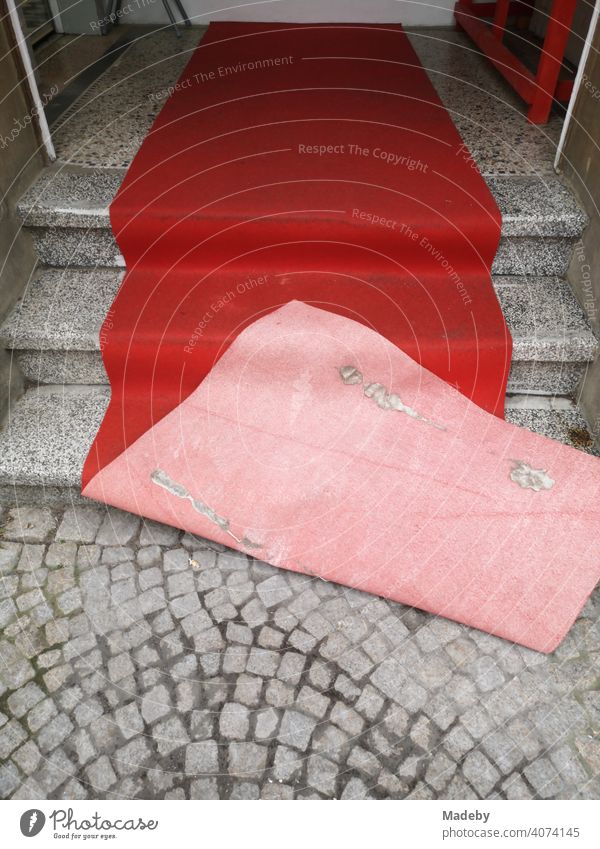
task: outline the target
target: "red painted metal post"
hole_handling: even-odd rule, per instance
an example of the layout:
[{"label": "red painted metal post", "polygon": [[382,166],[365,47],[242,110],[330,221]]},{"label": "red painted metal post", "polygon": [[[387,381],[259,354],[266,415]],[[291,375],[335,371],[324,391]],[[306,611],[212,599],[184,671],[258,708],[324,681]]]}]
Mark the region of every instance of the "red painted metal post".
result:
[{"label": "red painted metal post", "polygon": [[545,38],[536,76],[536,84],[532,101],[528,113],[528,119],[531,123],[540,124],[547,122],[549,116],[557,86],[567,42],[569,37],[577,0],[554,0],[549,16]]},{"label": "red painted metal post", "polygon": [[[546,123],[549,117],[553,99],[567,100],[573,87],[572,81],[559,79],[560,72],[577,0],[553,0],[541,56],[535,77],[529,70],[503,43],[502,38],[506,21],[506,14],[513,14],[523,7],[531,9],[531,0],[509,3],[501,0],[493,6],[487,3],[473,6],[470,0],[458,0],[455,7],[455,17],[458,25],[463,28],[491,62],[529,106],[527,117],[531,123],[540,124]],[[494,11],[494,22],[490,27],[481,20],[475,9]]]},{"label": "red painted metal post", "polygon": [[458,2],[455,9],[455,13],[457,21],[511,86],[528,104],[532,102],[535,82],[534,76],[530,71],[501,41],[494,37],[491,27],[470,14],[462,2]]},{"label": "red painted metal post", "polygon": [[492,31],[495,37],[501,40],[503,39],[509,11],[510,0],[497,0],[495,12],[492,27]]}]

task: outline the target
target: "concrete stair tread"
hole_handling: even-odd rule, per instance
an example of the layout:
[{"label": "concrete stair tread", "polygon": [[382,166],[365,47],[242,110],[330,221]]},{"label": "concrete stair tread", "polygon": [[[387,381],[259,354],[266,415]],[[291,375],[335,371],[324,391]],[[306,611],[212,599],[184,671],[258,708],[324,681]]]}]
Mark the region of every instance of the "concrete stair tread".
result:
[{"label": "concrete stair tread", "polygon": [[[4,347],[14,350],[61,353],[70,352],[90,352],[98,354],[100,349],[99,334],[101,325],[119,288],[124,273],[110,269],[47,269],[42,269],[30,284],[23,298],[15,307],[0,328],[0,341]],[[507,277],[494,277],[494,284],[512,335],[514,345],[513,362],[590,362],[598,349],[598,342],[568,284],[557,278]]]},{"label": "concrete stair tread", "polygon": [[[30,496],[37,504],[43,501],[60,503],[78,496],[82,466],[109,400],[109,389],[102,387],[70,387],[49,386],[30,389],[15,403],[0,432],[0,498],[7,500],[16,498],[24,503]],[[507,398],[507,420],[592,454],[591,444],[583,418],[574,405],[566,399],[541,399],[535,402],[529,397]]]},{"label": "concrete stair tread", "polygon": [[[29,227],[49,227],[110,229],[108,208],[126,172],[119,168],[103,169],[59,164],[46,169],[19,202],[18,211],[25,225]],[[587,218],[572,195],[555,175],[541,178],[522,176],[501,176],[486,178],[503,216],[503,236],[577,237],[587,222]]]}]

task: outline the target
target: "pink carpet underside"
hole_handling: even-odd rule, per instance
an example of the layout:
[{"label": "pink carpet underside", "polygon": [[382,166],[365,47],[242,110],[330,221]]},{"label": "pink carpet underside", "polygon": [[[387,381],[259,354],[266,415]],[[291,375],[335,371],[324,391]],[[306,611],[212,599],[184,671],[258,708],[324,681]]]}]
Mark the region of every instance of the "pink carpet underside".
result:
[{"label": "pink carpet underside", "polygon": [[90,480],[83,495],[234,547],[271,564],[393,599],[545,652],[553,650],[564,637],[600,577],[598,550],[600,464],[597,459],[507,423],[481,409],[374,331],[347,318],[294,301],[246,328],[191,395]]}]

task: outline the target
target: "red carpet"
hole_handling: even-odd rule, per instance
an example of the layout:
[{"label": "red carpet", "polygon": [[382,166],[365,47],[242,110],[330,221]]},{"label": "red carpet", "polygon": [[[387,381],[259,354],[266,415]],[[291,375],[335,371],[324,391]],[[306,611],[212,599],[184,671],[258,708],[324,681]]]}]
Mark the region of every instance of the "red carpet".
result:
[{"label": "red carpet", "polygon": [[[600,577],[597,541],[600,518],[598,459],[488,414],[372,330],[345,317],[295,301],[261,318],[242,331],[199,386],[178,406],[99,472],[84,489],[83,495],[232,547],[273,565],[395,600],[484,630],[541,651],[552,651],[564,636]],[[201,627],[210,627],[211,619],[204,613]]]},{"label": "red carpet", "polygon": [[239,333],[257,318],[294,299],[355,319],[377,331],[486,410],[502,416],[512,344],[489,277],[500,234],[500,213],[400,25],[316,25],[212,23],[134,160],[110,210],[112,227],[129,270],[103,328],[103,357],[112,388],[112,400],[84,468],[83,485],[192,392]]}]

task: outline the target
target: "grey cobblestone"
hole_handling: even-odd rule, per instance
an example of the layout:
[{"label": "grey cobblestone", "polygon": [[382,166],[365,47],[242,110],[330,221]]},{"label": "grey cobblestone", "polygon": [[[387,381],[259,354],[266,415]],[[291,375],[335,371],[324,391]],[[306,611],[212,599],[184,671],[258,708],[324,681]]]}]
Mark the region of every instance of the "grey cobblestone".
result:
[{"label": "grey cobblestone", "polygon": [[280,718],[279,713],[274,709],[270,707],[257,711],[255,723],[255,735],[256,739],[261,741],[266,740],[270,740],[275,734]]},{"label": "grey cobblestone", "polygon": [[322,719],[327,711],[331,700],[306,684],[300,690],[298,694],[297,703],[298,707],[303,711],[314,716],[318,719]]},{"label": "grey cobblestone", "polygon": [[257,647],[250,650],[246,667],[247,673],[258,675],[262,677],[273,677],[275,674],[280,664],[280,655],[276,652]]},{"label": "grey cobblestone", "polygon": [[36,683],[31,682],[12,693],[7,700],[7,706],[11,714],[20,718],[32,708],[45,698],[45,694]]},{"label": "grey cobblestone", "polygon": [[67,509],[64,513],[56,534],[56,540],[61,541],[72,541],[80,543],[93,543],[103,518],[103,510],[100,506],[88,505]]},{"label": "grey cobblestone", "polygon": [[100,560],[101,554],[101,550],[99,546],[95,545],[82,545],[78,547],[76,564],[81,571],[97,566]]},{"label": "grey cobblestone", "polygon": [[58,748],[46,759],[36,775],[36,780],[42,787],[47,794],[52,793],[62,784],[73,776],[75,769],[74,763],[66,754],[62,748]]},{"label": "grey cobblestone", "polygon": [[261,780],[267,763],[267,755],[268,751],[266,747],[252,742],[231,742],[228,748],[228,766],[229,772],[232,776],[243,777]]},{"label": "grey cobblestone", "polygon": [[3,541],[0,547],[0,573],[4,575],[14,568],[18,562],[21,554],[22,546],[20,543],[15,542]]},{"label": "grey cobblestone", "polygon": [[256,590],[259,597],[267,609],[271,608],[282,603],[292,597],[292,592],[284,576],[280,574],[276,574],[266,580],[258,584]]},{"label": "grey cobblestone", "polygon": [[53,701],[49,697],[45,699],[29,711],[26,718],[30,731],[35,733],[47,723],[57,713],[57,709]]},{"label": "grey cobblestone", "polygon": [[241,616],[250,628],[265,624],[269,617],[266,608],[260,599],[254,598],[245,605],[241,611]]},{"label": "grey cobblestone", "polygon": [[9,763],[0,766],[0,798],[5,799],[8,797],[19,787],[21,780],[18,768],[13,763]]},{"label": "grey cobblestone", "polygon": [[217,800],[220,798],[217,781],[214,779],[201,779],[191,782],[190,791],[190,799],[207,800]]},{"label": "grey cobblestone", "polygon": [[19,723],[13,719],[6,723],[0,730],[0,758],[5,759],[27,738],[27,734]]},{"label": "grey cobblestone", "polygon": [[294,797],[294,789],[292,786],[283,784],[272,784],[268,783],[263,786],[260,797],[261,799],[277,801],[278,800],[292,800]]},{"label": "grey cobblestone", "polygon": [[46,725],[45,725],[38,735],[37,740],[39,747],[44,753],[48,753],[62,743],[68,737],[74,726],[65,714],[59,714]]},{"label": "grey cobblestone", "polygon": [[220,714],[219,728],[222,736],[228,739],[233,739],[244,740],[248,732],[249,726],[249,711],[246,706],[238,703],[231,702],[224,705]]},{"label": "grey cobblestone", "polygon": [[117,750],[113,757],[115,767],[120,776],[125,776],[130,775],[136,772],[148,761],[151,756],[151,750],[147,740],[140,736],[129,742]]},{"label": "grey cobblestone", "polygon": [[124,652],[116,657],[109,660],[108,663],[108,677],[113,682],[117,682],[133,673],[135,668],[133,663],[129,655]]},{"label": "grey cobblestone", "polygon": [[83,766],[96,756],[96,749],[89,734],[83,729],[78,729],[71,737],[69,741],[75,755],[79,764]]},{"label": "grey cobblestone", "polygon": [[46,508],[8,510],[0,553],[0,653],[3,663],[0,673],[0,797],[9,798],[163,797],[168,798],[583,798],[598,791],[600,770],[598,670],[600,591],[596,590],[565,644],[552,656],[542,656],[424,613],[305,576],[288,573],[115,510],[91,505],[59,512]]},{"label": "grey cobblestone", "polygon": [[524,772],[525,776],[540,798],[545,799],[554,798],[560,793],[563,788],[563,780],[549,759],[544,757],[537,760],[525,767]]},{"label": "grey cobblestone", "polygon": [[184,725],[180,718],[175,716],[157,724],[152,732],[156,742],[159,755],[167,755],[187,744],[190,740],[188,734]]},{"label": "grey cobblestone", "polygon": [[342,702],[338,701],[333,707],[330,715],[331,721],[337,725],[352,736],[356,736],[360,734],[364,727],[364,720],[355,710]]},{"label": "grey cobblestone", "polygon": [[307,750],[311,736],[317,724],[316,720],[296,710],[288,709],[284,713],[278,735],[278,739],[285,745],[293,747],[303,751]]},{"label": "grey cobblestone", "polygon": [[117,781],[117,777],[107,756],[103,755],[86,769],[86,774],[88,779],[94,790],[102,792],[107,790]]},{"label": "grey cobblestone", "polygon": [[96,544],[103,546],[122,546],[127,544],[134,536],[140,525],[140,519],[136,516],[109,508],[105,512],[104,518],[96,536]]},{"label": "grey cobblestone", "polygon": [[463,765],[463,774],[474,788],[480,789],[486,797],[489,794],[500,777],[500,773],[490,761],[479,751],[473,751],[468,754]]},{"label": "grey cobblestone", "polygon": [[185,770],[188,775],[209,774],[218,772],[218,748],[216,742],[212,740],[206,740],[208,741],[194,742],[187,745],[185,759]]},{"label": "grey cobblestone", "polygon": [[136,702],[132,702],[127,705],[122,706],[115,711],[115,720],[121,733],[125,739],[129,739],[137,734],[141,733],[144,727],[144,723]]},{"label": "grey cobblestone", "polygon": [[368,789],[364,782],[360,779],[356,778],[351,778],[347,783],[341,795],[342,800],[363,800],[372,798],[371,794],[369,794]]},{"label": "grey cobblestone", "polygon": [[321,755],[313,754],[308,758],[307,771],[307,784],[327,797],[335,797],[336,780],[338,768],[336,764]]},{"label": "grey cobblestone", "polygon": [[450,781],[457,768],[456,763],[450,759],[447,755],[442,752],[438,752],[430,762],[425,773],[425,779],[428,785],[438,792],[442,791]]},{"label": "grey cobblestone", "polygon": [[56,518],[49,508],[31,506],[14,508],[9,510],[5,530],[5,536],[9,539],[16,538],[25,542],[44,542],[56,527]]},{"label": "grey cobblestone", "polygon": [[[134,555],[133,549],[128,546],[120,545],[111,545],[104,548],[102,556],[102,563],[113,567],[123,563],[132,559]],[[115,573],[117,570],[113,570]]]},{"label": "grey cobblestone", "polygon": [[174,546],[178,541],[181,533],[178,529],[144,519],[142,525],[139,540],[141,546],[153,545],[166,546]]},{"label": "grey cobblestone", "polygon": [[144,547],[139,549],[137,555],[137,562],[141,569],[146,569],[158,566],[162,560],[162,553],[161,548],[155,545]]},{"label": "grey cobblestone", "polygon": [[380,764],[378,758],[371,752],[360,746],[354,746],[350,752],[347,761],[348,766],[353,768],[370,776],[376,776],[380,770]]},{"label": "grey cobblestone", "polygon": [[15,690],[24,685],[29,681],[35,677],[35,671],[33,666],[26,658],[22,657],[0,671],[0,680],[8,690]]},{"label": "grey cobblestone", "polygon": [[276,750],[274,759],[273,774],[274,778],[279,781],[294,781],[300,777],[303,766],[303,758],[299,753],[283,745],[279,745]]},{"label": "grey cobblestone", "polygon": [[234,698],[238,701],[249,706],[255,706],[259,704],[261,691],[263,687],[263,680],[257,677],[244,674],[238,677],[234,694]]},{"label": "grey cobblestone", "polygon": [[573,786],[580,786],[587,780],[587,774],[577,756],[569,746],[563,745],[550,754],[550,759],[565,784]]},{"label": "grey cobblestone", "polygon": [[519,774],[512,774],[503,782],[502,787],[507,799],[520,800],[524,800],[532,798],[531,792]]},{"label": "grey cobblestone", "polygon": [[32,740],[28,740],[26,743],[13,753],[12,759],[26,775],[30,775],[34,773],[42,760],[42,755],[36,743]]},{"label": "grey cobblestone", "polygon": [[246,781],[240,781],[233,784],[229,798],[232,800],[257,800],[260,796],[260,787],[258,784]]}]

